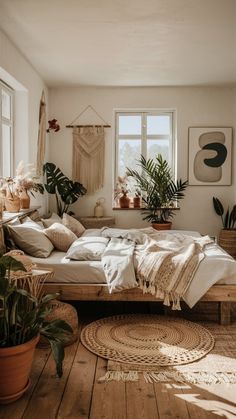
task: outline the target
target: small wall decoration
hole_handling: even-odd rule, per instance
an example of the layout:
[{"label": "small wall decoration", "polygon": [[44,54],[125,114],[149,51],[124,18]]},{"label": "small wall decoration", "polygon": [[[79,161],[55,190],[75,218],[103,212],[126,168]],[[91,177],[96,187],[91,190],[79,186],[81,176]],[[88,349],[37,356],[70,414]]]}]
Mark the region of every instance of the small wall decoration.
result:
[{"label": "small wall decoration", "polygon": [[198,127],[189,127],[189,185],[231,185],[231,158],[232,136],[232,127],[214,127],[210,128]]}]

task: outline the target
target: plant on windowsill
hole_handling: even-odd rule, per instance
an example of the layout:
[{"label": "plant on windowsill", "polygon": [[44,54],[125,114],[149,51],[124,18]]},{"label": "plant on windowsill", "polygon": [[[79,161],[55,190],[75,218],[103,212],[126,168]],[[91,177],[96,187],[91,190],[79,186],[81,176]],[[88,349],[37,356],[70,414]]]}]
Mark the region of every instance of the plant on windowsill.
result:
[{"label": "plant on windowsill", "polygon": [[184,190],[186,189],[188,182],[180,180],[174,181],[173,178],[172,173],[167,161],[162,158],[161,154],[158,154],[155,160],[151,159],[146,160],[142,155],[138,163],[141,169],[141,174],[136,170],[134,170],[127,168],[127,176],[131,176],[135,179],[137,187],[142,191],[142,199],[145,205],[145,209],[141,212],[144,216],[143,219],[151,222],[153,227],[157,229],[170,229],[172,224],[170,220],[174,214],[174,210],[179,202],[184,196]]},{"label": "plant on windowsill", "polygon": [[49,194],[52,194],[56,196],[57,213],[61,218],[64,213],[74,214],[71,212],[69,212],[69,206],[76,202],[80,197],[86,194],[87,190],[82,184],[78,182],[74,182],[67,177],[63,173],[55,164],[47,162],[43,167],[44,174],[46,175],[46,179],[45,188]]},{"label": "plant on windowsill", "polygon": [[128,185],[128,183],[127,176],[121,177],[122,176],[118,176],[116,184],[116,187],[114,191],[114,196],[115,200],[119,199],[119,204],[120,208],[129,208],[130,202],[130,197],[129,199],[128,194],[130,191]]},{"label": "plant on windowsill", "polygon": [[226,212],[223,205],[219,199],[213,196],[213,203],[214,209],[217,215],[221,217],[222,224],[222,228],[219,235],[219,245],[225,250],[233,257],[236,258],[236,230],[235,226],[236,222],[236,206],[235,204],[230,212],[229,206]]},{"label": "plant on windowsill", "polygon": [[18,399],[27,389],[29,385],[29,375],[36,345],[39,340],[40,335],[44,336],[50,343],[56,366],[58,377],[62,376],[62,365],[64,357],[64,348],[63,344],[67,341],[72,331],[71,327],[64,320],[47,320],[50,309],[47,304],[58,295],[47,295],[42,298],[29,292],[22,284],[27,284],[27,276],[21,284],[17,282],[17,278],[11,275],[11,271],[26,271],[26,269],[20,261],[8,255],[3,255],[0,259],[0,372],[0,403],[6,404]]}]

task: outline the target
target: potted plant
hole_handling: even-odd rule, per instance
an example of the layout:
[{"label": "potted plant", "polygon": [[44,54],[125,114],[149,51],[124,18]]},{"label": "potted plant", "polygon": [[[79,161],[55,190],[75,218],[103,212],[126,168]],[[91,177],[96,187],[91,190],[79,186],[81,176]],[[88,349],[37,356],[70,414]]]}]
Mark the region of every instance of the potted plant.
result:
[{"label": "potted plant", "polygon": [[46,179],[45,188],[49,194],[54,194],[56,198],[57,214],[62,218],[63,213],[67,213],[70,205],[74,203],[82,196],[86,194],[87,190],[82,184],[78,182],[74,182],[64,175],[60,168],[57,168],[55,164],[47,162],[43,167],[44,174],[46,175]]},{"label": "potted plant", "polygon": [[213,203],[214,209],[217,215],[221,217],[222,224],[222,228],[219,235],[219,245],[225,250],[232,256],[236,259],[236,231],[235,227],[236,221],[236,205],[233,206],[232,211],[228,208],[226,212],[223,205],[219,199],[213,196]]},{"label": "potted plant", "polygon": [[55,295],[47,295],[40,299],[33,295],[24,288],[20,287],[17,283],[17,279],[11,276],[11,271],[26,271],[24,265],[19,261],[7,255],[0,257],[0,403],[9,403],[19,398],[27,389],[29,385],[29,377],[35,348],[41,334],[49,340],[54,358],[56,363],[56,368],[58,376],[62,376],[62,364],[64,356],[64,348],[63,344],[67,339],[72,330],[70,326],[62,320],[48,321],[46,318],[50,311],[48,303],[55,298]]},{"label": "potted plant", "polygon": [[114,191],[114,195],[115,199],[119,199],[119,207],[122,208],[129,208],[130,203],[130,199],[128,196],[129,190],[130,192],[128,185],[127,176],[122,177],[120,176],[119,175],[116,183],[116,187]]},{"label": "potted plant", "polygon": [[133,199],[133,202],[134,208],[140,208],[141,206],[141,192],[139,188],[136,188],[135,191],[135,195]]},{"label": "potted plant", "polygon": [[30,209],[30,197],[29,192],[34,198],[34,192],[38,192],[42,194],[44,193],[44,185],[39,182],[39,178],[36,175],[36,170],[31,163],[25,165],[24,161],[20,161],[16,169],[16,175],[14,178],[14,182],[17,193],[18,192],[20,200],[20,209]]},{"label": "potted plant", "polygon": [[174,214],[173,209],[184,196],[183,192],[186,188],[188,183],[187,181],[177,180],[176,183],[173,179],[172,173],[167,161],[162,158],[161,154],[158,154],[155,160],[151,159],[146,160],[142,155],[138,163],[141,169],[141,172],[127,168],[127,175],[133,177],[135,180],[142,193],[142,198],[145,204],[145,210],[141,213],[144,215],[143,219],[151,222],[153,227],[157,229],[170,229],[172,224],[170,221]]}]

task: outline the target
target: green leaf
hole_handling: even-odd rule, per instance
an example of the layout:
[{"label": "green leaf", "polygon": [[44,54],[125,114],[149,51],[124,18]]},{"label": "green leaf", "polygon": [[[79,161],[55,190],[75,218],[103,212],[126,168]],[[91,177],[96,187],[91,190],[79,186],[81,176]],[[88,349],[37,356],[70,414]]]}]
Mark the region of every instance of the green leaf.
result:
[{"label": "green leaf", "polygon": [[50,343],[54,360],[56,364],[56,369],[58,377],[61,377],[63,373],[62,365],[64,358],[64,348],[61,342],[52,339],[48,339]]},{"label": "green leaf", "polygon": [[215,211],[217,215],[222,217],[224,213],[224,208],[222,204],[218,198],[213,197],[213,203]]},{"label": "green leaf", "polygon": [[225,215],[224,222],[224,228],[227,229],[229,228],[229,207]]}]

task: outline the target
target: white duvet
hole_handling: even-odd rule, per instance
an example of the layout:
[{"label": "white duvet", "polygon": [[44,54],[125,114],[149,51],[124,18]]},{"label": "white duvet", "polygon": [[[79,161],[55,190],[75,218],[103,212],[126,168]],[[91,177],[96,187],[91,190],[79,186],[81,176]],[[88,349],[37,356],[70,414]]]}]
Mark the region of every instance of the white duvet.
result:
[{"label": "white duvet", "polygon": [[[205,257],[198,267],[193,279],[184,297],[185,302],[191,307],[195,305],[207,291],[211,286],[217,283],[222,284],[236,284],[236,261],[229,255],[220,248],[217,244],[213,243],[206,246],[205,251]],[[87,283],[105,283],[105,277],[101,262],[99,261],[81,262],[75,261],[71,261],[65,258],[66,253],[55,251],[46,259],[32,258],[35,263],[40,267],[46,267],[54,269],[55,273],[54,282]],[[200,237],[199,233],[191,231],[182,231],[170,230],[169,233],[174,233],[178,232],[195,237]],[[98,235],[98,230],[88,230],[83,234],[86,236]]]}]

